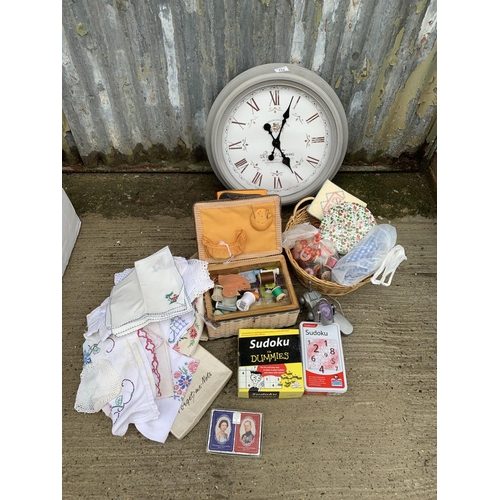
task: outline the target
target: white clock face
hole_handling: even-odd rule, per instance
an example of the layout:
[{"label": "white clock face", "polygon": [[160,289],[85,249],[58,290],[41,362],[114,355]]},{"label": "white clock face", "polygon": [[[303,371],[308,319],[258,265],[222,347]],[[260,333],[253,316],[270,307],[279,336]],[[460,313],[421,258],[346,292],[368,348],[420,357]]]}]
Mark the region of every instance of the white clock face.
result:
[{"label": "white clock face", "polygon": [[[331,129],[331,121],[318,101],[309,94],[296,87],[285,85],[264,85],[243,95],[235,102],[225,120],[222,135],[222,153],[230,175],[245,189],[267,189],[269,194],[277,194],[290,197],[307,191],[310,186],[318,188],[325,179],[324,172],[328,170],[336,131]],[[282,128],[285,114],[286,121]]]},{"label": "white clock face", "polygon": [[207,118],[206,137],[207,155],[214,172],[222,183],[229,189],[264,189],[271,195],[278,194],[283,204],[293,203],[317,193],[327,179],[332,179],[340,167],[347,148],[348,132],[346,115],[339,99],[330,85],[314,72],[295,64],[270,63],[248,69],[229,82],[220,93],[214,103]]}]

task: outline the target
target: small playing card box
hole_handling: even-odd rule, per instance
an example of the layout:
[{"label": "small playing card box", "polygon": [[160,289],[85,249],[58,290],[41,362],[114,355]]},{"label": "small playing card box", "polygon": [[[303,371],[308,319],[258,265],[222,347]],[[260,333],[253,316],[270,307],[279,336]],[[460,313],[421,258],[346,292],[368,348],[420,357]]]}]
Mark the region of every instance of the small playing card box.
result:
[{"label": "small playing card box", "polygon": [[347,389],[347,383],[340,329],[336,323],[325,325],[316,322],[307,321],[299,323],[305,389],[303,394],[311,394],[332,395],[345,393]]},{"label": "small playing card box", "polygon": [[261,456],[263,414],[258,412],[253,412],[237,410],[211,409],[211,411],[207,443],[206,451],[209,453],[219,454],[242,455],[253,457],[257,457]]},{"label": "small playing card box", "polygon": [[300,338],[298,329],[240,329],[238,337],[238,397],[243,398],[277,399],[294,398],[302,396],[304,392]]},{"label": "small playing card box", "polygon": [[[296,323],[300,308],[293,286],[282,246],[281,198],[277,194],[232,200],[220,200],[195,203],[193,207],[199,260],[208,261],[208,269],[210,276],[216,285],[220,276],[230,275],[263,276],[262,271],[274,273],[276,289],[280,288],[282,293],[272,294],[271,283],[266,283],[268,293],[260,293],[256,301],[246,310],[226,309],[223,304],[217,309],[218,302],[213,300],[214,290],[210,290],[205,293],[206,324],[208,339],[236,336],[240,328],[278,328],[291,326]],[[262,290],[262,284],[258,282],[257,289]]]}]

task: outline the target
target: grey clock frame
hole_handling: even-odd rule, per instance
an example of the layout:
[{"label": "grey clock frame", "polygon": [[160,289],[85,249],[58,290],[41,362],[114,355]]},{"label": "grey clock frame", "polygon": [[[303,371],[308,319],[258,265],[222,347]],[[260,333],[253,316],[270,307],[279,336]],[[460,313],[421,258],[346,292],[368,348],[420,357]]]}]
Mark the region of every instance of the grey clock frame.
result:
[{"label": "grey clock frame", "polygon": [[[281,63],[271,63],[254,67],[241,73],[227,84],[218,95],[211,108],[207,120],[205,139],[207,154],[211,166],[219,181],[228,189],[250,189],[238,182],[225,162],[223,139],[224,128],[234,106],[243,95],[268,85],[285,85],[296,88],[310,95],[322,109],[331,129],[332,147],[330,157],[322,166],[322,170],[311,183],[305,185],[302,191],[289,194],[282,194],[278,191],[273,191],[269,194],[280,194],[283,205],[295,203],[306,197],[315,195],[327,179],[331,181],[340,168],[344,159],[347,148],[348,136],[348,125],[344,109],[338,97],[330,85],[318,75],[312,71],[295,64]],[[263,143],[268,146],[269,138],[263,134]],[[287,67],[288,71],[282,69]]]}]

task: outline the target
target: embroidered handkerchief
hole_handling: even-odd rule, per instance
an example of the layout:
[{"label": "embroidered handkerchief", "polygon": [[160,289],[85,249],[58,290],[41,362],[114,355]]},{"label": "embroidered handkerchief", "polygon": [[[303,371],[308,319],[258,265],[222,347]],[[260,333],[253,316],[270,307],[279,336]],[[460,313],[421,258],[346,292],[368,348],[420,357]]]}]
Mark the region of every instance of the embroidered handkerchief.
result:
[{"label": "embroidered handkerchief", "polygon": [[173,383],[171,375],[170,358],[168,352],[168,345],[164,340],[161,330],[158,323],[151,323],[137,331],[137,335],[140,339],[148,360],[153,378],[155,398],[165,398],[173,396],[174,391],[173,387]]},{"label": "embroidered handkerchief", "polygon": [[179,409],[197,371],[199,364],[198,360],[185,356],[169,348],[168,351],[170,358],[171,370],[171,374],[174,385],[174,393],[172,397],[160,399],[154,399],[160,413],[157,418],[135,424],[138,431],[148,439],[159,442],[164,443],[167,438],[173,423],[178,413]]},{"label": "embroidered handkerchief", "polygon": [[173,345],[173,349],[188,356],[192,355],[197,348],[204,329],[204,316],[205,312],[204,299],[203,295],[199,295],[193,303],[194,309],[194,320],[192,325],[187,330],[183,336]]},{"label": "embroidered handkerchief", "polygon": [[112,288],[106,313],[106,326],[115,336],[121,336],[136,331],[150,323],[165,320],[183,314],[192,310],[192,305],[187,296],[182,278],[176,267],[169,248],[165,247],[151,256],[136,262],[133,271]]}]

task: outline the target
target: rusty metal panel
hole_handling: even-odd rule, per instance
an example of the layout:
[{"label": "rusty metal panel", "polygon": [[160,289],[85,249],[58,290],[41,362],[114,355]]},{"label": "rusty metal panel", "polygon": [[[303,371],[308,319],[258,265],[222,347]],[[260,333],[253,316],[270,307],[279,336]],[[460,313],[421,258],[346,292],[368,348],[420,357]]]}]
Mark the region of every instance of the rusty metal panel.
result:
[{"label": "rusty metal panel", "polygon": [[72,137],[85,166],[114,165],[205,160],[205,124],[212,103],[226,83],[243,71],[257,65],[272,62],[295,63],[315,71],[333,87],[345,108],[349,126],[349,140],[346,161],[376,162],[421,152],[436,121],[437,111],[437,9],[436,0],[407,1],[403,0],[215,0],[208,2],[193,0],[168,1],[164,0],[63,0],[62,16],[62,103]]}]

